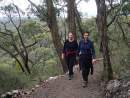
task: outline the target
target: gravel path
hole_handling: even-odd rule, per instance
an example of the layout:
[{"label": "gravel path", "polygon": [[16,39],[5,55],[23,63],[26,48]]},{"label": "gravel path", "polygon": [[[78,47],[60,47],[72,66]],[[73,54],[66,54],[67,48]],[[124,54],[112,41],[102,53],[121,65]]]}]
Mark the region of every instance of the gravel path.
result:
[{"label": "gravel path", "polygon": [[49,83],[46,83],[44,87],[41,87],[39,88],[34,92],[30,95],[29,96],[25,96],[22,98],[103,98],[101,89],[100,84],[101,74],[100,74],[102,70],[102,66],[98,64],[99,65],[94,65],[94,70],[95,68],[94,75],[89,75],[88,87],[84,88],[83,88],[81,84],[82,84],[82,79],[81,74],[80,72],[76,70],[74,76],[75,77],[71,80],[68,80],[68,79],[67,75],[64,76],[48,82]]}]

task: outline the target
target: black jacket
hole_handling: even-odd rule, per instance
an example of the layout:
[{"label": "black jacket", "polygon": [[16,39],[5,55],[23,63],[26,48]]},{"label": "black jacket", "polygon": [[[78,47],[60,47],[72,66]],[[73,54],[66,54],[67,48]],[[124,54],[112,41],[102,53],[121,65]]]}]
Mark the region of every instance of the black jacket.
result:
[{"label": "black jacket", "polygon": [[63,52],[65,55],[66,56],[76,56],[78,52],[78,44],[76,40],[75,40],[71,42],[70,43],[67,39],[64,44],[63,51]]}]

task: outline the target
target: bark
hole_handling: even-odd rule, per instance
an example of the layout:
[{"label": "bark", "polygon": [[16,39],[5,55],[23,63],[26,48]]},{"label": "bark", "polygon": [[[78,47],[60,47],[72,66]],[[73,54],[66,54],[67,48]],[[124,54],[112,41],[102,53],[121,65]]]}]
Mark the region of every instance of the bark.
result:
[{"label": "bark", "polygon": [[82,26],[82,21],[79,13],[77,9],[77,6],[75,10],[77,11],[75,11],[76,15],[76,19],[79,30],[81,34],[82,36],[84,31],[83,29]]},{"label": "bark", "polygon": [[107,31],[108,31],[107,28],[108,30],[107,25],[107,20],[106,9],[105,0],[96,0],[97,8],[97,23],[98,31],[100,34],[101,40],[100,44],[101,42],[101,46],[102,54],[104,59],[103,60],[104,67],[103,74],[103,79],[107,81],[113,79],[113,72],[111,63],[110,58],[109,51],[109,47],[108,45],[109,41]]},{"label": "bark", "polygon": [[69,32],[73,32],[76,39],[77,39],[76,32],[76,22],[75,24],[76,21],[75,16],[76,18],[75,10],[76,12],[75,7],[75,0],[67,0],[67,6],[68,20],[68,30]]},{"label": "bark", "polygon": [[59,33],[57,22],[56,14],[55,9],[53,3],[53,1],[51,0],[46,0],[47,8],[47,15],[48,13],[47,17],[48,15],[47,20],[48,26],[50,29],[53,41],[55,47],[61,62],[62,66],[64,72],[67,72],[67,67],[65,63],[65,60],[62,60],[61,56],[62,52],[63,46],[61,42],[60,37],[58,31]]}]

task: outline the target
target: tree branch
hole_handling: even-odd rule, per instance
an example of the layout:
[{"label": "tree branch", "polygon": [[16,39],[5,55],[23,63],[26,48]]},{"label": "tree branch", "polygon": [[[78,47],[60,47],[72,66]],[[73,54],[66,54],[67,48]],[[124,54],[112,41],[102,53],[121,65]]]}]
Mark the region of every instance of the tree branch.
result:
[{"label": "tree branch", "polygon": [[2,23],[4,26],[5,31],[11,33],[9,34],[12,39],[12,44],[15,49],[18,53],[20,53],[15,41],[13,34],[14,32],[10,30],[7,29],[6,23]]},{"label": "tree branch", "polygon": [[30,0],[28,0],[29,3],[36,8],[39,13],[41,12],[41,9],[34,3]]},{"label": "tree branch", "polygon": [[[123,3],[122,3],[119,8],[115,13],[116,13],[113,17],[111,21],[107,24],[107,28],[108,27],[115,21],[117,17],[121,15],[119,12],[121,11]],[[111,9],[113,9],[111,10],[116,9],[114,8],[120,6],[118,5],[114,7],[111,5]]]},{"label": "tree branch", "polygon": [[108,39],[116,43],[117,43],[118,47],[119,46],[119,42],[116,40],[109,37],[108,38]]},{"label": "tree branch", "polygon": [[22,24],[21,19],[21,17],[19,9],[17,5],[13,4],[15,7],[18,13],[19,19],[19,23],[18,28],[22,27],[21,26],[21,22]]},{"label": "tree branch", "polygon": [[80,32],[82,36],[84,31],[84,29],[83,31],[82,24],[82,23],[80,15],[77,9],[77,6],[75,9],[76,18],[79,29]]},{"label": "tree branch", "polygon": [[117,23],[122,33],[124,41],[125,41],[126,45],[130,48],[130,46],[127,38],[125,34],[125,31],[122,26],[121,23],[120,24],[118,20]]},{"label": "tree branch", "polygon": [[5,48],[1,45],[0,44],[0,48],[4,51],[6,52],[16,60],[19,64],[23,72],[25,72],[25,71],[22,65],[16,56],[11,52]]}]

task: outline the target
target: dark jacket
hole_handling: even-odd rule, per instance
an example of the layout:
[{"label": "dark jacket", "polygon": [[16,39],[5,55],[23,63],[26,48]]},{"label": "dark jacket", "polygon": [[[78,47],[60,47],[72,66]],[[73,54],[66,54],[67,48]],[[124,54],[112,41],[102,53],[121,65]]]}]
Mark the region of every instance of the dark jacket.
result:
[{"label": "dark jacket", "polygon": [[78,52],[79,50],[79,55],[84,54],[85,54],[92,57],[93,58],[95,58],[95,51],[94,46],[92,41],[88,39],[86,43],[83,39],[81,40],[80,40],[79,44],[79,48]]},{"label": "dark jacket", "polygon": [[72,41],[74,42],[69,42],[67,39],[64,44],[63,50],[63,54],[64,53],[66,57],[69,56],[76,56],[78,52],[78,44],[76,40]]}]

